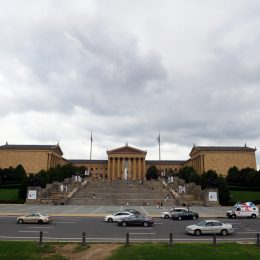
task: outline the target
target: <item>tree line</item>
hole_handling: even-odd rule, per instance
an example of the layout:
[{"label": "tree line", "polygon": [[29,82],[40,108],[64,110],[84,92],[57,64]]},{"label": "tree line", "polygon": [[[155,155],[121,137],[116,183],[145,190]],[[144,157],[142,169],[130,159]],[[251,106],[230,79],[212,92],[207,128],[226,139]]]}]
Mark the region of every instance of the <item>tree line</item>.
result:
[{"label": "tree line", "polygon": [[19,185],[19,199],[26,199],[27,187],[32,186],[39,186],[45,188],[47,184],[56,181],[62,182],[64,179],[69,178],[77,174],[83,176],[85,171],[85,166],[79,167],[75,166],[71,164],[67,164],[63,166],[59,165],[53,168],[46,170],[42,170],[36,174],[31,174],[27,175],[25,170],[23,166],[19,165],[15,168],[11,167],[3,169],[0,169],[0,187],[10,187],[14,184]]}]

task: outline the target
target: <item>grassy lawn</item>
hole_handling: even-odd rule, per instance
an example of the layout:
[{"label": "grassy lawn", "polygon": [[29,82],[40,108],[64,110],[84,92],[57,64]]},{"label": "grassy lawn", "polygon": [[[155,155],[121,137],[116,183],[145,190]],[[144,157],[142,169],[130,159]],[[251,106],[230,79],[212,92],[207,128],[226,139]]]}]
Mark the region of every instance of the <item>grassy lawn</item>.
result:
[{"label": "grassy lawn", "polygon": [[[260,259],[260,249],[254,245],[231,243],[218,243],[216,247],[209,243],[178,243],[173,246],[169,246],[168,244],[156,244],[148,243],[146,244],[139,244],[123,245],[113,252],[112,256],[107,259],[112,260],[147,260],[165,260],[170,259],[191,260],[202,260],[207,259],[214,260],[219,259],[224,260],[237,259],[241,260],[252,259]],[[40,246],[35,242],[0,241],[0,260],[13,260],[11,259],[20,260],[31,260],[35,259],[58,260],[71,259],[70,257],[81,259],[86,259],[83,257],[86,250],[91,250],[92,245],[82,248],[74,243],[74,248],[71,249],[70,255],[65,254],[64,256],[56,252],[66,252],[61,250],[65,247],[70,247],[71,243],[44,243],[44,246]],[[104,245],[99,244],[100,248],[104,249]],[[82,253],[82,255],[76,255]]]},{"label": "grassy lawn", "polygon": [[171,247],[165,244],[139,244],[133,245],[123,246],[116,250],[112,257],[108,258],[110,260],[119,260],[123,259],[128,260],[150,260],[161,259],[165,260],[167,259],[194,260],[198,259],[199,260],[208,259],[212,260],[219,259],[224,260],[237,259],[241,260],[256,259],[260,259],[260,248],[258,248],[254,245],[244,245],[233,243],[220,243],[215,247],[209,244],[186,243],[184,244],[179,243]]},{"label": "grassy lawn", "polygon": [[62,260],[67,259],[62,256],[55,253],[54,244],[46,244],[42,247],[37,245],[37,243],[33,242],[26,242],[4,241],[0,241],[0,260],[7,260],[5,259],[12,260],[14,259],[19,260],[35,260],[39,259],[54,260]]},{"label": "grassy lawn", "polygon": [[232,201],[236,202],[240,201],[241,202],[249,201],[260,200],[260,192],[248,191],[230,191],[231,199]]},{"label": "grassy lawn", "polygon": [[0,200],[17,200],[18,198],[19,189],[0,189]]}]

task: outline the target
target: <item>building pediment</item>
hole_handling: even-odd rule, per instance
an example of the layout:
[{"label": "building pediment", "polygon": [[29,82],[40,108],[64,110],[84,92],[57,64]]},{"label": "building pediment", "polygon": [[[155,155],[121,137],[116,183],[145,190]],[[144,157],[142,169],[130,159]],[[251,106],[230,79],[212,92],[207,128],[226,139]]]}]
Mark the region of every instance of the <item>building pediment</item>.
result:
[{"label": "building pediment", "polygon": [[146,155],[146,151],[144,151],[127,145],[125,146],[111,150],[107,151],[108,156],[109,155],[114,154],[139,154]]},{"label": "building pediment", "polygon": [[197,153],[200,152],[255,152],[256,150],[256,148],[252,148],[245,146],[240,147],[226,146],[196,146],[194,145],[190,153],[190,157],[191,157]]}]

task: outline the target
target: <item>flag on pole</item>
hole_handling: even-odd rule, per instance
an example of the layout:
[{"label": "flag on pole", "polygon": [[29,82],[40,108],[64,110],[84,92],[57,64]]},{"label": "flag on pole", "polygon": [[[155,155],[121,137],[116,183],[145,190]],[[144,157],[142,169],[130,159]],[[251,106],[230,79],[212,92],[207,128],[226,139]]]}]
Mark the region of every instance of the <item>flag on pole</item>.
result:
[{"label": "flag on pole", "polygon": [[92,133],[91,131],[91,138],[90,136],[91,144],[93,142]]},{"label": "flag on pole", "polygon": [[158,135],[157,140],[160,144],[160,133],[159,131],[159,137]]}]

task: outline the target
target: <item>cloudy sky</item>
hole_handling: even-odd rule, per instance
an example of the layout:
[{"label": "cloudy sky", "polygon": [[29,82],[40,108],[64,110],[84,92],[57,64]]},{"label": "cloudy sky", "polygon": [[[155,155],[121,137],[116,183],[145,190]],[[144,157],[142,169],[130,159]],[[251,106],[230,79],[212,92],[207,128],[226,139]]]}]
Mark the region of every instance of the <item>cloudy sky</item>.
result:
[{"label": "cloudy sky", "polygon": [[[162,159],[188,159],[188,155],[193,145],[210,145],[243,146],[246,141],[247,146],[260,148],[260,1],[234,0],[227,1],[215,0],[211,1],[205,0],[72,0],[43,0],[0,0],[0,117],[1,127],[0,144],[55,144],[59,142],[66,159],[88,159],[90,150],[90,134],[93,130],[93,159],[106,159],[106,150],[123,146],[126,142],[131,146],[147,150],[147,159],[158,159],[158,133],[161,132],[161,147]],[[257,152],[257,160],[260,165],[260,152]]]}]

